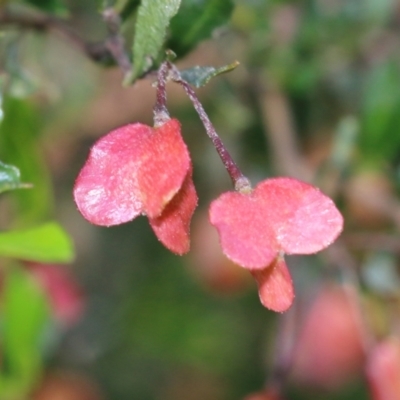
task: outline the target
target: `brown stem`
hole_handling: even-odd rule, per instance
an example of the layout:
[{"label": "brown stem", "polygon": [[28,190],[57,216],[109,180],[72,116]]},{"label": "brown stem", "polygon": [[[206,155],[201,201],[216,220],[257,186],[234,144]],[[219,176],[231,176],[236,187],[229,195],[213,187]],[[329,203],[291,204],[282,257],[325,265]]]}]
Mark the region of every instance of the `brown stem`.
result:
[{"label": "brown stem", "polygon": [[273,387],[279,394],[285,385],[286,380],[290,372],[292,365],[294,354],[296,339],[298,335],[299,318],[297,305],[293,304],[291,308],[287,312],[280,316],[276,338],[274,359],[270,377],[266,383],[267,387]]},{"label": "brown stem", "polygon": [[104,45],[108,48],[114,59],[126,76],[130,73],[132,68],[130,60],[125,50],[125,45],[124,40],[120,33],[121,24],[121,20],[119,16],[113,8],[106,8],[102,14],[104,20],[108,26],[109,36]]},{"label": "brown stem", "polygon": [[[78,49],[84,53],[91,59],[96,62],[107,63],[114,61],[119,65],[118,49],[120,48],[120,44],[108,39],[104,42],[95,43],[86,41],[67,24],[62,20],[53,16],[42,14],[18,14],[9,12],[4,9],[0,9],[0,26],[16,26],[23,29],[30,29],[40,31],[53,31],[71,41]],[[125,73],[126,66],[124,65],[123,69]]]}]

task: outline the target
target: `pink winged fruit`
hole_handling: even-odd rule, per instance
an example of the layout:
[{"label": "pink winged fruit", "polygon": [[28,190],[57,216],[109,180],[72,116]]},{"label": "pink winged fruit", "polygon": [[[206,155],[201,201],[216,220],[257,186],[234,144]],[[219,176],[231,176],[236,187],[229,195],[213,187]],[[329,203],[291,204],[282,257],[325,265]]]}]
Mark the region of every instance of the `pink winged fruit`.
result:
[{"label": "pink winged fruit", "polygon": [[249,270],[256,279],[262,304],[269,309],[280,312],[287,310],[293,302],[294,294],[292,281],[283,254],[310,254],[318,252],[332,243],[342,231],[343,219],[332,200],[315,187],[292,178],[275,178],[262,181],[253,190],[246,188],[238,192],[227,192],[212,202],[209,211],[210,221],[218,230],[223,251],[226,256],[237,264]]},{"label": "pink winged fruit", "polygon": [[161,125],[154,128],[140,123],[128,124],[112,131],[97,141],[91,150],[90,154],[75,183],[74,196],[78,209],[87,220],[96,225],[108,226],[121,224],[132,220],[141,214],[146,215],[153,230],[160,241],[171,251],[178,254],[185,254],[189,249],[189,226],[192,215],[197,204],[197,196],[192,179],[192,167],[189,154],[181,135],[179,122],[175,119],[169,119]]}]

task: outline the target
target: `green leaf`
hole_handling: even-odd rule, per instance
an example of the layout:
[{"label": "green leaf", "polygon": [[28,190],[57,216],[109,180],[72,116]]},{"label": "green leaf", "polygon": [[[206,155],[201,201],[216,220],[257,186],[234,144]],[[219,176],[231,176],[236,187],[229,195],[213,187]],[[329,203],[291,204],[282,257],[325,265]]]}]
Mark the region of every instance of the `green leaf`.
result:
[{"label": "green leaf", "polygon": [[49,174],[40,150],[38,137],[41,131],[40,119],[40,115],[36,107],[27,100],[8,97],[4,97],[4,117],[0,124],[0,159],[7,164],[17,165],[24,180],[33,184],[33,189],[28,191],[15,191],[9,195],[15,200],[15,217],[25,225],[33,224],[47,219],[50,217],[53,207],[53,199]]},{"label": "green leaf", "polygon": [[171,22],[170,28],[171,34],[167,46],[177,53],[178,56],[182,56],[195,47],[202,40],[210,38],[215,29],[226,24],[229,20],[234,7],[232,0],[183,0],[179,13],[176,16]]},{"label": "green leaf", "polygon": [[23,183],[20,182],[20,173],[19,169],[11,165],[5,164],[0,161],[0,193],[11,190],[23,188],[28,188],[33,187],[29,184]]},{"label": "green leaf", "polygon": [[221,74],[232,71],[240,64],[236,61],[232,63],[218,68],[211,66],[196,66],[192,68],[180,71],[181,77],[186,81],[192,85],[198,88],[205,85],[213,78]]},{"label": "green leaf", "polygon": [[175,16],[179,9],[181,0],[142,0],[141,4],[138,10],[138,14],[135,29],[135,35],[133,45],[133,65],[131,75],[129,76],[128,83],[133,81],[146,72],[153,66],[154,62],[158,57],[163,47],[165,37],[171,18]]},{"label": "green leaf", "polygon": [[46,296],[41,289],[26,271],[18,267],[12,267],[7,272],[5,279],[3,290],[2,343],[2,351],[3,365],[7,365],[7,376],[12,379],[18,379],[20,393],[27,390],[37,379],[42,367],[40,345],[46,322],[49,316],[49,309]]},{"label": "green leaf", "polygon": [[51,222],[34,228],[26,230],[5,232],[0,234],[0,255],[12,258],[48,263],[65,262],[72,262],[74,255],[73,247],[69,237],[61,227],[57,223]]}]

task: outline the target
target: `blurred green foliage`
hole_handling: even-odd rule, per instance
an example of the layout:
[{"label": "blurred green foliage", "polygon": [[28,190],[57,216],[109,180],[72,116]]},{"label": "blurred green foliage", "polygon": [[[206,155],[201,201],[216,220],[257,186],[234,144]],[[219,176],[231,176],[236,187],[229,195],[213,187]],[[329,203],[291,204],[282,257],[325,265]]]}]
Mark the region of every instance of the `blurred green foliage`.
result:
[{"label": "blurred green foliage", "polygon": [[1,329],[2,343],[2,373],[0,379],[0,390],[3,399],[13,399],[23,395],[27,395],[40,377],[41,370],[43,363],[43,355],[40,341],[43,340],[43,326],[48,321],[49,313],[48,301],[42,290],[36,285],[27,272],[21,269],[17,264],[7,274],[2,290],[2,325]]},{"label": "blurred green foliage", "polygon": [[0,159],[8,163],[12,163],[17,166],[20,171],[23,180],[30,183],[34,186],[35,190],[27,190],[22,195],[20,190],[12,193],[15,198],[15,219],[25,226],[48,218],[51,214],[53,198],[51,189],[49,173],[44,163],[39,147],[39,135],[41,131],[38,115],[38,111],[32,103],[22,99],[14,98],[7,96],[4,101],[3,106],[4,117],[0,125]]}]

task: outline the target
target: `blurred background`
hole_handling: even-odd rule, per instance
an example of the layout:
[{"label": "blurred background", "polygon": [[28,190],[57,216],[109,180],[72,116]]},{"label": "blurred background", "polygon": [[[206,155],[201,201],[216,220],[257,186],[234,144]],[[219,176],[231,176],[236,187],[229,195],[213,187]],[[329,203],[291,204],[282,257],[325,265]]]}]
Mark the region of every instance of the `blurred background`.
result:
[{"label": "blurred background", "polygon": [[[78,212],[72,198],[73,183],[95,141],[114,128],[130,122],[151,124],[155,93],[152,78],[139,80],[132,87],[122,87],[123,73],[116,67],[105,67],[87,57],[79,42],[55,29],[41,31],[28,24],[8,24],[1,7],[26,15],[51,12],[64,18],[71,29],[87,42],[103,40],[108,33],[95,0],[38,1],[0,3],[0,161],[18,166],[23,181],[34,183],[34,188],[0,195],[0,230],[20,229],[54,218],[67,231],[75,246],[76,259],[68,265],[31,264],[5,257],[0,258],[2,296],[0,312],[0,399],[11,400],[118,400],[351,399],[400,400],[396,377],[400,377],[400,296],[399,255],[400,199],[400,2],[396,0],[236,0],[225,24],[178,61],[179,69],[200,65],[223,65],[238,60],[241,65],[231,73],[218,77],[197,93],[231,154],[254,184],[267,177],[291,176],[313,183],[333,198],[345,217],[345,230],[336,244],[315,256],[287,257],[297,293],[293,308],[281,316],[261,307],[255,284],[246,271],[228,261],[221,253],[215,231],[206,220],[209,202],[231,187],[231,182],[188,99],[178,85],[168,85],[168,103],[171,115],[181,121],[183,135],[191,153],[199,202],[192,224],[191,253],[182,257],[170,254],[156,239],[144,217],[114,228],[92,227]],[[122,27],[128,43],[132,27],[128,19]]]}]

